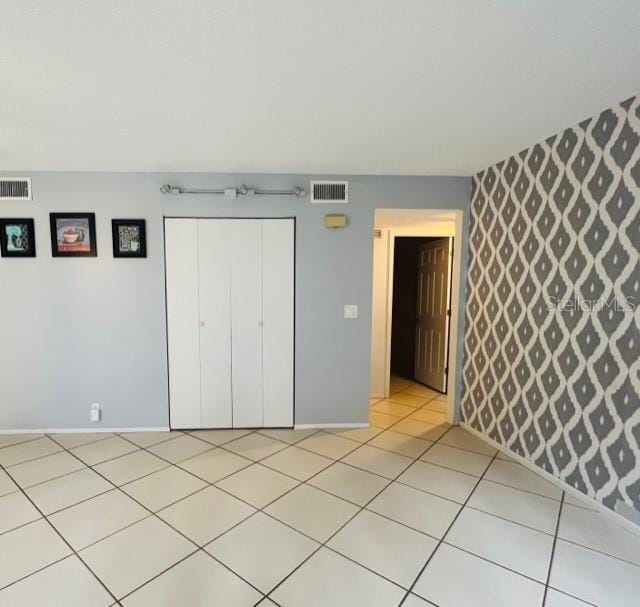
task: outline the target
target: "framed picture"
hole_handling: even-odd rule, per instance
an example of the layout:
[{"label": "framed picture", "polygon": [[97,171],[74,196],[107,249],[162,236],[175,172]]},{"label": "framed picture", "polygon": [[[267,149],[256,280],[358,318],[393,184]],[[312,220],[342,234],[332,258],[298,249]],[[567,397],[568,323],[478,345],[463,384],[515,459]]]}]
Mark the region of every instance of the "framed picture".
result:
[{"label": "framed picture", "polygon": [[97,257],[95,218],[95,213],[50,213],[51,240],[53,257]]},{"label": "framed picture", "polygon": [[145,258],[147,256],[146,247],[146,225],[144,219],[112,219],[113,257]]},{"label": "framed picture", "polygon": [[34,220],[29,218],[25,219],[15,218],[4,218],[0,220],[0,249],[2,257],[36,257]]}]

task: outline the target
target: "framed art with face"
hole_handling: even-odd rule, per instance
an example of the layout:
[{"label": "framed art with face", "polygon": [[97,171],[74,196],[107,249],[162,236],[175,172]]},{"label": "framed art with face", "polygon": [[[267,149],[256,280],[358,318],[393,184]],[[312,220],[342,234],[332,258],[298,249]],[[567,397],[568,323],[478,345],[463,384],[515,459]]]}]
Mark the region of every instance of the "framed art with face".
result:
[{"label": "framed art with face", "polygon": [[147,256],[146,245],[146,224],[144,219],[112,219],[113,257],[145,258]]},{"label": "framed art with face", "polygon": [[54,257],[97,257],[95,218],[95,213],[50,213],[50,221],[52,252]]},{"label": "framed art with face", "polygon": [[30,218],[2,218],[0,221],[0,252],[3,257],[36,257],[34,220]]}]

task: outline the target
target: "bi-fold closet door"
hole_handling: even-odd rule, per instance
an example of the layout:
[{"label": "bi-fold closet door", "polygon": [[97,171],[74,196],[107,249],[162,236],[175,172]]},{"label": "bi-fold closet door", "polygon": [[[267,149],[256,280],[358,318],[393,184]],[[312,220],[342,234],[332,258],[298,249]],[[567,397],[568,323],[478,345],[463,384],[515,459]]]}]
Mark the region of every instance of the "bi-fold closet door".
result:
[{"label": "bi-fold closet door", "polygon": [[166,218],[165,224],[170,407],[171,428],[288,427],[293,425],[294,239],[293,219],[214,219]]}]

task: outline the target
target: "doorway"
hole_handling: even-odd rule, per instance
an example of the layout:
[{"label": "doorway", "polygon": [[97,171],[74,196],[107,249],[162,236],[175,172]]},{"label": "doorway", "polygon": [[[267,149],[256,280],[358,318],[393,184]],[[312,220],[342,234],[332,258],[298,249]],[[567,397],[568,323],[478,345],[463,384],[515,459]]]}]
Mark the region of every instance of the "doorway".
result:
[{"label": "doorway", "polygon": [[[439,398],[449,423],[456,423],[459,416],[457,403],[461,373],[461,345],[463,310],[460,296],[461,286],[464,210],[377,209],[375,213],[373,241],[372,339],[371,344],[371,375],[370,396],[373,401],[390,398],[393,386],[403,382],[416,384],[416,342],[419,331],[417,327],[417,262],[413,261],[408,270],[405,264],[395,263],[396,243],[399,242],[399,256],[403,255],[402,246],[409,249],[445,239],[449,243],[450,263],[445,300],[450,306],[444,306],[444,312],[449,311],[447,323],[448,329],[443,337],[446,341],[444,359],[439,359],[447,371],[438,391],[443,395]],[[403,291],[404,298],[399,301],[394,296],[394,284]],[[398,307],[404,305],[403,321],[399,321]],[[404,279],[409,286],[404,289],[400,286]],[[406,344],[398,347],[398,336]],[[435,382],[422,379],[422,385]],[[396,270],[401,274],[396,284]],[[394,319],[394,302],[396,306],[396,315]],[[422,386],[420,390],[431,390]]]},{"label": "doorway", "polygon": [[451,278],[453,244],[451,237],[422,237],[401,236],[394,238],[394,255],[391,336],[391,374],[412,380],[445,394],[447,390],[449,325],[450,314]]}]

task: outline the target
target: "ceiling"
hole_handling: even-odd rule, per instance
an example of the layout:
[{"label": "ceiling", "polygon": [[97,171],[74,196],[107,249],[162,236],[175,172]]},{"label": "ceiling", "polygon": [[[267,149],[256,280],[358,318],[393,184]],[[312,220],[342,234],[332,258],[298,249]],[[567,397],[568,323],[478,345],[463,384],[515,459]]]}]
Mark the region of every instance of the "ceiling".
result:
[{"label": "ceiling", "polygon": [[640,2],[635,0],[255,0],[110,0],[98,3],[81,0],[0,0],[0,170],[283,172],[329,174],[469,175],[640,91]]}]

